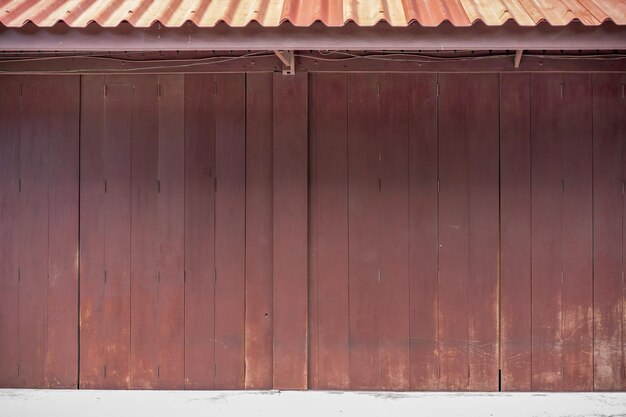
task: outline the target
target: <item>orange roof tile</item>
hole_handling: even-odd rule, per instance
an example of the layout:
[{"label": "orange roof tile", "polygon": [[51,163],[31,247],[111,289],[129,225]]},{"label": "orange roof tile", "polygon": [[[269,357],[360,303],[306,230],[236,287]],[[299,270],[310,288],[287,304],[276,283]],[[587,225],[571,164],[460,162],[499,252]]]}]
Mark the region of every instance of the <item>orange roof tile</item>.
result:
[{"label": "orange roof tile", "polygon": [[157,22],[168,27],[179,27],[189,20],[200,27],[211,27],[222,22],[234,27],[245,26],[254,20],[265,27],[274,27],[286,22],[299,26],[308,26],[318,20],[329,26],[342,26],[351,21],[360,26],[372,26],[383,20],[393,26],[406,26],[414,22],[424,26],[437,26],[446,20],[456,26],[469,26],[478,21],[490,26],[498,26],[511,19],[523,26],[532,26],[544,21],[555,26],[566,25],[575,19],[591,27],[610,20],[619,25],[626,25],[626,0],[0,0],[0,23],[8,27],[18,27],[30,22],[41,27],[49,27],[61,21],[73,27],[84,27],[93,22],[105,27],[114,27],[125,21],[136,27],[147,27]]}]

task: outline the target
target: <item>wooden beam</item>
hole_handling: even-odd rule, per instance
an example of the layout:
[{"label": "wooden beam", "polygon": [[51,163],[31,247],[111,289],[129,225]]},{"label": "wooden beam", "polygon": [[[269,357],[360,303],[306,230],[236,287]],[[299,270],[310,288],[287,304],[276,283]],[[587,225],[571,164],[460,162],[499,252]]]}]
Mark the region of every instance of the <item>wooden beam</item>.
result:
[{"label": "wooden beam", "polygon": [[[515,55],[489,56],[485,59],[475,58],[449,60],[421,58],[413,60],[404,55],[393,61],[393,55],[383,60],[379,59],[356,58],[346,60],[337,55],[323,55],[313,52],[298,52],[294,58],[294,62],[300,72],[457,72],[626,72],[626,58],[600,59],[602,55],[573,59],[569,57],[538,55],[526,52],[518,68],[510,64]],[[269,51],[261,55],[247,56],[218,56],[213,59],[173,59],[166,53],[162,61],[150,59],[149,61],[131,60],[124,54],[113,55],[110,59],[99,57],[55,57],[40,55],[31,60],[24,56],[16,60],[9,58],[0,58],[0,73],[17,74],[99,74],[116,73],[145,74],[155,73],[166,74],[180,73],[269,72],[279,72],[283,70],[283,64]]]},{"label": "wooden beam", "polygon": [[289,66],[290,62],[289,61],[285,55],[285,51],[274,50],[275,55],[280,59],[285,66]]},{"label": "wooden beam", "polygon": [[282,50],[273,50],[277,57],[281,60],[285,67],[283,70],[283,75],[295,75],[295,52],[292,50],[280,51]]},{"label": "wooden beam", "polygon": [[319,22],[307,27],[296,27],[287,23],[274,27],[263,27],[255,23],[242,27],[231,27],[225,24],[201,28],[189,22],[178,28],[168,28],[161,25],[154,25],[148,28],[136,28],[126,22],[110,29],[88,24],[86,28],[71,28],[62,23],[49,27],[40,28],[31,23],[18,28],[8,28],[0,25],[0,51],[88,51],[92,52],[149,51],[181,51],[240,50],[250,51],[273,50],[480,50],[611,50],[626,49],[626,27],[608,23],[597,26],[585,26],[577,21],[564,26],[554,26],[544,23],[524,28],[511,21],[499,26],[473,25],[469,27],[455,27],[448,23],[433,27],[424,27],[414,24],[404,27],[392,27],[387,24],[380,24],[370,27],[360,27],[352,23],[339,27],[328,27]]},{"label": "wooden beam", "polygon": [[516,69],[519,68],[521,61],[523,50],[520,49],[516,51],[514,61],[514,65]]}]

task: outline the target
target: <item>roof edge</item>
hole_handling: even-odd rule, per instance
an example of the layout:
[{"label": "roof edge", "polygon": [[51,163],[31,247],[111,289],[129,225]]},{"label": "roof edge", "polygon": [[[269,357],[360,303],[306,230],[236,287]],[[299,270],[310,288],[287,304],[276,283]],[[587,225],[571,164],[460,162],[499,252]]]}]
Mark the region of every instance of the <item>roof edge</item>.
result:
[{"label": "roof edge", "polygon": [[83,23],[75,24],[62,19],[42,24],[26,18],[20,23],[13,21],[7,24],[0,19],[0,25],[10,28],[19,28],[29,25],[33,25],[39,28],[51,28],[57,25],[64,25],[74,28],[85,28],[93,25],[103,28],[113,28],[123,24],[127,24],[139,29],[144,29],[158,25],[168,28],[178,28],[190,24],[200,28],[211,28],[225,25],[234,28],[243,28],[256,25],[268,28],[276,28],[285,25],[290,25],[294,27],[305,28],[320,24],[328,28],[337,28],[352,24],[364,28],[371,28],[382,24],[391,27],[402,28],[414,25],[433,28],[448,24],[455,27],[470,27],[481,24],[490,27],[498,27],[511,22],[523,27],[534,27],[540,24],[548,24],[555,27],[561,27],[573,24],[580,24],[590,27],[599,26],[606,23],[612,23],[619,26],[626,25],[626,22],[620,22],[608,16],[601,20],[582,20],[574,16],[558,22],[549,22],[546,17],[542,17],[535,21],[520,21],[510,16],[497,23],[490,22],[479,17],[466,21],[454,21],[450,18],[443,18],[431,24],[424,24],[414,17],[409,19],[404,23],[392,22],[384,17],[366,22],[359,21],[353,18],[349,18],[337,23],[322,19],[316,19],[307,24],[298,23],[289,18],[285,18],[274,24],[268,24],[256,18],[252,18],[244,22],[236,24],[224,18],[216,20],[213,24],[205,25],[190,19],[184,20],[177,24],[171,24],[155,19],[148,24],[142,23],[134,23],[128,19],[123,19],[116,23],[101,22],[95,19],[89,20]]},{"label": "roof edge", "polygon": [[274,49],[303,50],[512,50],[520,49],[547,50],[622,50],[626,49],[626,26],[606,22],[598,26],[586,26],[580,22],[564,26],[555,26],[545,23],[530,27],[510,21],[501,26],[488,26],[481,23],[466,27],[458,27],[448,23],[435,27],[426,27],[415,24],[405,27],[393,27],[387,24],[365,27],[352,24],[334,28],[318,23],[305,27],[284,24],[274,28],[253,24],[240,28],[224,25],[207,28],[201,28],[192,23],[176,28],[164,27],[158,24],[143,29],[127,24],[106,28],[96,25],[90,25],[84,28],[73,28],[62,23],[46,29],[30,24],[17,28],[13,28],[0,25],[0,51],[100,51],[105,52],[132,51],[221,50],[270,50]]}]

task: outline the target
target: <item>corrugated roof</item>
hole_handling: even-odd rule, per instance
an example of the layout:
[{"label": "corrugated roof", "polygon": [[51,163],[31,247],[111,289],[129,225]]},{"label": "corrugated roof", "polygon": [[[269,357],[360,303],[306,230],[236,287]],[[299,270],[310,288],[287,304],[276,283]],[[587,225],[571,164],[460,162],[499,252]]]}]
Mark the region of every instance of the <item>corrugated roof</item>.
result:
[{"label": "corrugated roof", "polygon": [[125,21],[136,27],[147,27],[158,22],[167,27],[179,27],[189,20],[200,27],[211,27],[222,22],[234,27],[241,27],[255,21],[263,26],[274,27],[287,21],[296,26],[308,26],[319,20],[328,26],[341,26],[351,21],[360,26],[372,26],[383,20],[393,26],[406,26],[414,22],[424,26],[437,26],[446,20],[456,26],[469,26],[479,21],[491,26],[498,26],[511,19],[523,26],[532,26],[544,21],[555,26],[566,25],[575,19],[591,27],[609,21],[626,26],[626,0],[0,0],[0,23],[9,27],[18,27],[30,22],[41,27],[49,27],[61,21],[73,27],[84,27],[93,22],[105,27],[114,27]]}]

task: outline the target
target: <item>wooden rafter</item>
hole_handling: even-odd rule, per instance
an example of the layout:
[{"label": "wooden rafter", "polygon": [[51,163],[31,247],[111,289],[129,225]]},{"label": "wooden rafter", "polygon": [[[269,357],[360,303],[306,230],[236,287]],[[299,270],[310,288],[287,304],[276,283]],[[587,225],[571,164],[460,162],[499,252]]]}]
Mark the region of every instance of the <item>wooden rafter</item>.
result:
[{"label": "wooden rafter", "polygon": [[515,68],[519,68],[521,62],[523,50],[519,49],[521,50],[517,50],[515,56],[514,60],[514,64]]},{"label": "wooden rafter", "polygon": [[293,50],[275,50],[273,51],[276,55],[282,62],[284,64],[283,75],[295,75],[295,58]]}]

